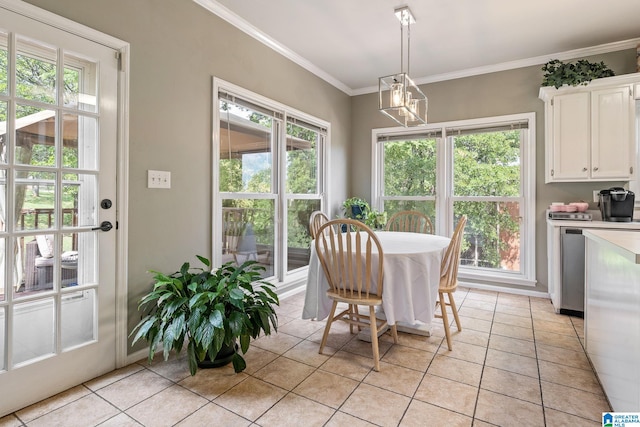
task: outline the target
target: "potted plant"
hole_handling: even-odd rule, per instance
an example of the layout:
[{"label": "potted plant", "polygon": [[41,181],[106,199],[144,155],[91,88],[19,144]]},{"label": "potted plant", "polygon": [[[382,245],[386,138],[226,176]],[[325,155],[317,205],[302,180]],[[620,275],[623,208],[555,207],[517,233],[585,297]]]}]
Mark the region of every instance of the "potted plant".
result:
[{"label": "potted plant", "polygon": [[277,317],[274,306],[280,303],[273,289],[274,285],[260,279],[260,272],[266,270],[252,259],[237,267],[230,262],[215,270],[210,270],[210,261],[204,257],[196,256],[207,268],[191,268],[189,263],[185,262],[178,272],[168,275],[153,270],[155,282],[152,290],[140,300],[139,309],[150,309],[130,334],[134,334],[133,345],[143,337],[149,344],[149,361],[151,361],[158,345],[162,345],[164,360],[168,359],[171,349],[179,353],[186,341],[190,373],[194,376],[199,367],[213,367],[225,365],[232,361],[236,373],[245,370],[246,362],[238,351],[238,343],[243,354],[247,352],[251,339],[259,336],[261,332],[270,336],[272,329],[277,332]]},{"label": "potted plant", "polygon": [[361,198],[357,197],[352,197],[345,200],[342,205],[345,217],[358,220],[363,221],[367,218],[367,216],[370,211],[370,206],[367,201]]},{"label": "potted plant", "polygon": [[574,63],[564,63],[559,60],[555,59],[546,63],[541,69],[546,72],[543,77],[542,86],[552,86],[559,88],[566,84],[571,86],[584,85],[594,79],[614,76],[614,72],[605,65],[604,62],[594,63],[584,60],[579,60]]},{"label": "potted plant", "polygon": [[375,230],[379,230],[383,229],[386,225],[387,221],[387,212],[380,212],[374,209],[372,209],[368,214],[364,222],[369,227]]}]

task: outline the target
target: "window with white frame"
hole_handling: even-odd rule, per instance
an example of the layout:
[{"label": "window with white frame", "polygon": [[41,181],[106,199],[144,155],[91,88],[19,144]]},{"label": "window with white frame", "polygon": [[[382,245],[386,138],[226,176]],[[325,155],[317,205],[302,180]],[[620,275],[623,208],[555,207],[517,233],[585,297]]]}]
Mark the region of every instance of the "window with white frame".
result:
[{"label": "window with white frame", "polygon": [[434,124],[419,129],[393,128],[373,130],[373,205],[389,215],[401,210],[417,210],[428,215],[436,226],[436,233],[450,236],[459,218],[464,214],[468,217],[462,250],[460,277],[490,282],[535,285],[534,255],[535,249],[535,113],[504,116]]},{"label": "window with white frame", "polygon": [[323,158],[327,135],[327,124],[303,113],[216,79],[214,85],[214,121],[216,125],[214,143],[214,197],[213,246],[214,258],[219,265],[228,262],[240,264],[246,260],[254,260],[266,267],[263,277],[272,277],[283,283],[289,275],[308,265],[311,238],[309,234],[308,224],[311,213],[323,208],[324,188]]}]

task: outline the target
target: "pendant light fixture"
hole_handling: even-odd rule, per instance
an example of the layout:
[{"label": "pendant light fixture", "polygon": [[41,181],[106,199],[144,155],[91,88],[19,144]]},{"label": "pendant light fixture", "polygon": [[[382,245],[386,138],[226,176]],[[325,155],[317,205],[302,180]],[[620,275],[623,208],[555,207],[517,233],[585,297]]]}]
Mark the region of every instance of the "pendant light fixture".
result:
[{"label": "pendant light fixture", "polygon": [[[401,69],[399,73],[379,78],[379,107],[380,111],[401,125],[406,127],[427,124],[428,99],[409,76],[410,52],[410,27],[415,20],[408,6],[395,9],[395,15],[400,20],[401,38]],[[407,30],[406,55],[405,54],[405,26]],[[405,55],[406,57],[406,73],[405,70]]]}]

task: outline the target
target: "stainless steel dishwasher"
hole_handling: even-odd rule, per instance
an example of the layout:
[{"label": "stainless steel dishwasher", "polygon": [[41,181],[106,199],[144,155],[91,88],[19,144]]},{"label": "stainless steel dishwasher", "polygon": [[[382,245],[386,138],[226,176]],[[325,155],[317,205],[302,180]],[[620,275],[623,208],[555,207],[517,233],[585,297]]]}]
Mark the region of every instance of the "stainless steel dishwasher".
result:
[{"label": "stainless steel dishwasher", "polygon": [[561,227],[561,251],[562,265],[561,275],[562,279],[561,288],[561,296],[560,313],[582,317],[584,312],[585,274],[585,242],[584,237],[580,228]]}]

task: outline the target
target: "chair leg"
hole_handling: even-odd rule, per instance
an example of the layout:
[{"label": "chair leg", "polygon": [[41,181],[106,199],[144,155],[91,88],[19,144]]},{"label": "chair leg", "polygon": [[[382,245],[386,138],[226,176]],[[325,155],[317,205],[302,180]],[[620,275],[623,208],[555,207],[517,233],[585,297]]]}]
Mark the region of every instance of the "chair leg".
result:
[{"label": "chair leg", "polygon": [[390,327],[392,334],[393,339],[395,344],[398,344],[398,341],[397,328],[395,324],[393,325],[390,326]]},{"label": "chair leg", "polygon": [[[354,310],[354,306],[353,304],[349,304],[348,307],[348,316],[350,320],[354,320],[355,316],[353,315],[355,314]],[[350,334],[353,334],[354,332],[354,327],[353,323],[350,323],[349,326]]]},{"label": "chair leg", "polygon": [[441,311],[442,318],[444,326],[446,339],[447,341],[448,348],[451,352],[452,348],[450,332],[448,317],[446,308],[446,304],[443,292],[439,292],[439,299]]},{"label": "chair leg", "polygon": [[454,316],[458,331],[462,331],[461,327],[461,323],[459,317],[458,312],[455,301],[453,297],[453,293],[448,293],[449,303],[450,306],[452,310]]},{"label": "chair leg", "polygon": [[375,307],[370,305],[370,322],[371,340],[373,353],[374,363],[374,370],[378,372],[380,371],[379,356],[378,337],[377,324],[377,320],[375,314]]},{"label": "chair leg", "polygon": [[330,313],[328,317],[323,336],[320,346],[319,350],[319,354],[322,354],[322,352],[327,340],[329,331],[335,315],[335,313],[337,306],[337,301],[333,301],[332,308]]}]

